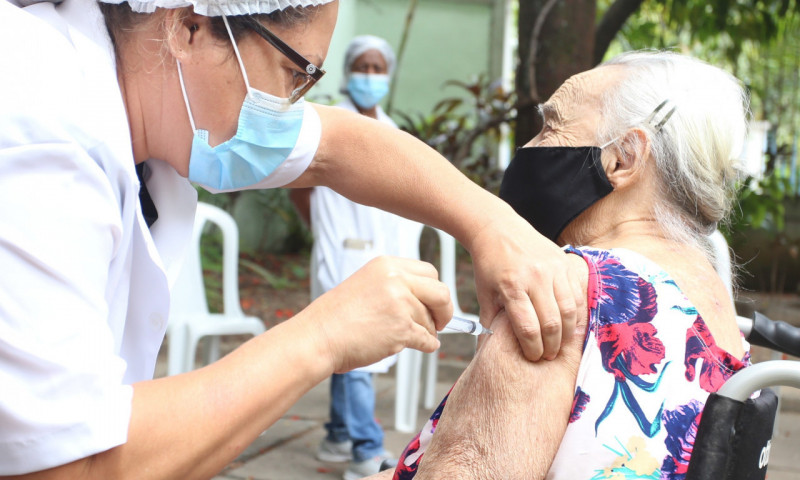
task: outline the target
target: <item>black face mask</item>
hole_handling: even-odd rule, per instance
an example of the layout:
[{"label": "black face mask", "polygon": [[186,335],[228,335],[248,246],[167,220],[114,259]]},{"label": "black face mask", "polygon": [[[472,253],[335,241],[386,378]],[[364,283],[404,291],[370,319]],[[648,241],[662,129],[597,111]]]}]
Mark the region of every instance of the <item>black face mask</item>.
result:
[{"label": "black face mask", "polygon": [[508,203],[540,233],[555,242],[565,227],[581,213],[593,204],[610,193],[613,189],[602,167],[600,147],[532,147],[520,148],[506,170],[501,184],[499,196]]}]

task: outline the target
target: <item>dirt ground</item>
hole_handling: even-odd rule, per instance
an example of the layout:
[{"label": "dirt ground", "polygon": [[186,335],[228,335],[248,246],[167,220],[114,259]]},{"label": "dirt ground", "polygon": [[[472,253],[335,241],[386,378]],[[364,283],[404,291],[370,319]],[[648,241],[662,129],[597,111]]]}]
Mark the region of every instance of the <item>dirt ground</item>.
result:
[{"label": "dirt ground", "polygon": [[308,305],[310,301],[308,273],[308,259],[307,255],[291,254],[276,256],[266,256],[260,259],[252,259],[271,273],[286,282],[285,284],[273,284],[251,270],[240,267],[240,298],[243,310],[248,315],[255,316],[263,320],[267,328],[274,326],[291,317]]}]

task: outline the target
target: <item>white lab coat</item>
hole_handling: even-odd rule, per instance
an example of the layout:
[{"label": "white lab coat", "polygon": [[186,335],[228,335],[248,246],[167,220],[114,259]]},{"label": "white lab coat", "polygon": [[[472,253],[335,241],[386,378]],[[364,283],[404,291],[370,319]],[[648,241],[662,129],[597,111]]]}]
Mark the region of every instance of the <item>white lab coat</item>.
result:
[{"label": "white lab coat", "polygon": [[[134,382],[150,379],[165,332],[169,308],[169,285],[177,276],[192,227],[197,198],[195,189],[169,165],[156,159],[147,162],[152,174],[147,184],[160,218],[148,230],[141,212],[128,123],[117,80],[113,49],[95,0],[66,0],[58,6],[43,2],[23,9],[0,0],[0,222],[0,475],[21,474],[57,466],[118,446],[126,441]],[[299,176],[311,161],[317,145],[311,141],[258,187],[281,186]],[[309,127],[319,137],[319,119],[313,111]]]},{"label": "white lab coat", "polygon": [[[423,225],[379,209],[356,203],[326,187],[316,187],[312,190],[310,208],[311,224],[314,240],[311,257],[311,295],[313,299],[333,288],[376,256],[387,255],[419,259],[419,237]],[[396,361],[396,354],[372,365],[355,370],[378,373],[385,373]],[[393,120],[378,106],[378,120],[397,128]],[[336,105],[355,112],[359,111],[348,98]]]}]

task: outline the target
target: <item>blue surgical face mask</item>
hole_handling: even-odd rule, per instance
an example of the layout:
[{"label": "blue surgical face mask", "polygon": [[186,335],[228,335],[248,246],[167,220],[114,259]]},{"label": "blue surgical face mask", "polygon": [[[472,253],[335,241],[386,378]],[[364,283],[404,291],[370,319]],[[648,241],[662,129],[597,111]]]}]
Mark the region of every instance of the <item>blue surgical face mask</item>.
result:
[{"label": "blue surgical face mask", "polygon": [[239,115],[237,131],[232,138],[214,147],[209,146],[208,131],[196,128],[186,92],[180,62],[177,66],[181,86],[194,135],[189,164],[189,180],[209,189],[220,191],[241,189],[258,183],[271,174],[292,152],[298,140],[303,122],[305,109],[303,98],[292,104],[289,100],[262,92],[251,87],[236,43],[228,29],[247,89],[247,93]]},{"label": "blue surgical face mask", "polygon": [[363,109],[371,109],[381,101],[389,91],[390,75],[382,74],[351,73],[348,80],[347,89],[350,96],[356,105]]}]

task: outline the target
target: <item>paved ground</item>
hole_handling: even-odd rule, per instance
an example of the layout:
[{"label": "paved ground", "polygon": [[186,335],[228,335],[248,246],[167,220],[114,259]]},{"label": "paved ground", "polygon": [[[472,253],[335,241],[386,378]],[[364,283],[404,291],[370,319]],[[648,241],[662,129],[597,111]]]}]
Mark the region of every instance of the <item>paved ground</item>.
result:
[{"label": "paved ground", "polygon": [[[326,381],[309,392],[278,422],[261,436],[232,464],[213,480],[313,480],[340,479],[347,464],[324,463],[316,460],[314,454],[316,447],[324,435],[324,424],[327,419],[328,405],[328,382]],[[785,388],[781,390],[782,406],[777,422],[770,459],[768,480],[787,480],[800,478],[800,390]],[[376,376],[377,415],[386,432],[385,447],[398,456],[413,435],[394,430],[394,368],[389,373]],[[443,337],[442,358],[440,365],[436,398],[442,398],[471,356],[473,345],[470,337],[463,335],[448,335]],[[759,310],[776,319],[780,318],[800,326],[800,299],[795,296],[776,299],[751,295]],[[764,349],[754,348],[753,359],[757,362],[773,359],[773,355]],[[420,408],[418,427],[423,425],[431,411]],[[162,360],[156,374],[163,374],[164,368]]]},{"label": "paved ground", "polygon": [[[323,424],[327,419],[328,391],[327,381],[310,392],[276,425],[261,436],[241,458],[241,462],[233,465],[214,480],[248,480],[341,479],[347,464],[327,463],[318,461],[314,456],[317,446],[324,436]],[[379,375],[376,383],[377,399],[377,415],[386,430],[385,447],[395,455],[400,455],[413,434],[397,432],[393,427],[394,381],[392,374]],[[424,414],[430,415],[430,411],[421,412],[419,417],[420,427],[427,418]],[[440,397],[445,394],[450,385],[440,384]]]}]

